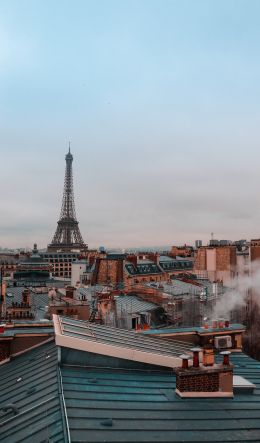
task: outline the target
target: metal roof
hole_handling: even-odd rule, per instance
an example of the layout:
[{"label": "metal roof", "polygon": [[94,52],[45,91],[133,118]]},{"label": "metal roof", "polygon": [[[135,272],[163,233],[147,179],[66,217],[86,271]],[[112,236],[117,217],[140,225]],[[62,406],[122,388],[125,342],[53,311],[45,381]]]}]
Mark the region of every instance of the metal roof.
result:
[{"label": "metal roof", "polygon": [[162,273],[162,271],[158,265],[156,263],[148,261],[144,261],[143,263],[138,263],[135,265],[132,263],[127,262],[125,265],[125,270],[131,275],[140,275],[155,274]]},{"label": "metal roof", "polygon": [[54,331],[53,326],[51,323],[49,327],[32,326],[28,328],[24,327],[14,328],[5,328],[5,331],[2,333],[0,333],[0,339],[4,337],[11,337],[25,335],[45,334],[50,335],[54,335]]},{"label": "metal roof", "polygon": [[[5,443],[58,442],[62,443],[67,441],[64,431],[62,405],[60,399],[60,393],[57,368],[57,349],[54,340],[13,359],[10,362],[0,366],[0,439],[1,443]],[[13,406],[13,411],[11,408],[3,409],[8,405]]]},{"label": "metal roof", "polygon": [[124,371],[107,369],[101,370],[96,369],[65,366],[61,368],[67,414],[72,442],[147,442],[209,442],[260,442],[260,363],[241,353],[235,353],[231,358],[235,366],[235,373],[245,377],[257,386],[253,394],[235,394],[234,399],[207,399],[203,398],[181,399],[175,393],[175,377],[174,373],[128,370]]},{"label": "metal roof", "polygon": [[[13,301],[14,302],[21,303],[22,301],[22,294],[25,288],[23,287],[17,287],[13,288],[9,288],[7,289],[7,293],[12,294],[12,296],[6,296],[6,304],[7,306],[11,306]],[[33,304],[38,308],[42,308],[48,305],[49,297],[48,298],[48,293],[35,293],[32,291],[30,291],[30,297]]]},{"label": "metal roof", "polygon": [[168,367],[175,367],[179,365],[181,361],[179,357],[183,352],[190,350],[190,345],[185,342],[172,340],[163,340],[146,336],[135,332],[103,325],[100,325],[92,323],[54,315],[53,317],[55,330],[56,344],[66,347],[104,355],[147,363]]},{"label": "metal roof", "polygon": [[219,332],[226,332],[227,334],[230,332],[240,330],[238,331],[243,331],[247,328],[244,325],[240,324],[233,323],[228,326],[230,327],[222,328],[206,328],[198,326],[196,327],[190,327],[182,328],[184,327],[176,328],[172,328],[170,327],[158,329],[150,329],[146,331],[144,330],[141,331],[142,334],[155,335],[166,335],[178,333],[182,334],[189,333],[195,333],[200,335]]},{"label": "metal roof", "polygon": [[115,298],[117,313],[122,313],[120,312],[129,313],[136,313],[136,314],[154,310],[158,309],[158,305],[157,305],[153,303],[142,300],[135,296],[122,295]]},{"label": "metal roof", "polygon": [[164,282],[160,282],[148,283],[147,286],[155,287],[159,287],[163,286],[163,290],[168,294],[175,296],[183,295],[188,294],[200,294],[202,290],[206,287],[209,295],[213,294],[213,284],[207,281],[203,280],[191,280],[190,282],[186,281],[183,281],[179,279],[172,279],[170,284]]},{"label": "metal roof", "polygon": [[[46,310],[45,312],[45,307],[49,305],[49,300],[48,293],[35,293],[31,290],[30,293],[31,304],[35,317],[36,320],[45,318]],[[7,307],[12,306],[12,303],[21,303],[22,301],[22,294],[25,288],[23,287],[14,287],[10,288],[7,288],[7,294],[9,293],[13,295],[11,297],[6,295],[5,300],[6,298],[6,305]]]},{"label": "metal roof", "polygon": [[[234,365],[234,373],[247,379],[256,386],[253,393],[235,393],[234,398],[192,398],[182,399],[175,394],[175,374],[169,370],[148,370],[100,368],[63,365],[59,368],[56,348],[53,341],[25,353],[0,367],[0,443],[28,443],[67,442],[67,424],[71,442],[108,443],[122,442],[129,443],[143,442],[148,443],[158,442],[215,443],[260,441],[260,362],[254,360],[242,353],[233,353],[230,360]],[[6,410],[2,409],[8,404],[12,406]],[[118,341],[123,339],[119,330]],[[162,344],[167,342],[157,339]]]}]

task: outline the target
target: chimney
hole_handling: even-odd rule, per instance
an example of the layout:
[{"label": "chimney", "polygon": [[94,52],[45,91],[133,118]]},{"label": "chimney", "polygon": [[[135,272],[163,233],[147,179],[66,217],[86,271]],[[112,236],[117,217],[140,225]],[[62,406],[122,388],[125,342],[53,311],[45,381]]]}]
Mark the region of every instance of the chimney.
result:
[{"label": "chimney", "polygon": [[67,286],[66,289],[66,297],[72,298],[73,300],[74,294],[74,287],[70,286]]},{"label": "chimney", "polygon": [[213,344],[208,344],[203,347],[203,365],[206,366],[213,366],[215,362],[214,353],[214,349],[212,345]]},{"label": "chimney", "polygon": [[22,294],[22,303],[25,303],[26,305],[30,305],[30,291],[29,289],[25,289]]},{"label": "chimney", "polygon": [[180,357],[182,360],[182,369],[188,369],[188,360],[191,358],[190,355],[186,354],[182,354]]},{"label": "chimney", "polygon": [[137,256],[135,254],[131,254],[127,256],[126,259],[126,260],[130,262],[135,266],[137,266]]},{"label": "chimney", "polygon": [[151,253],[147,255],[147,258],[152,261],[157,265],[159,265],[160,254],[158,253]]},{"label": "chimney", "polygon": [[193,366],[194,368],[198,368],[199,366],[199,352],[203,350],[202,349],[198,347],[194,347],[196,348],[192,348],[191,350],[193,353]]},{"label": "chimney", "polygon": [[177,395],[183,398],[232,397],[233,397],[233,366],[229,361],[229,356],[230,352],[228,351],[220,352],[224,360],[219,364],[214,364],[210,366],[205,366],[199,362],[199,354],[201,350],[200,348],[192,348],[191,350],[193,354],[193,362],[192,366],[188,366],[188,355],[184,354],[179,357],[182,359],[182,367],[176,368],[176,389],[175,391]]}]

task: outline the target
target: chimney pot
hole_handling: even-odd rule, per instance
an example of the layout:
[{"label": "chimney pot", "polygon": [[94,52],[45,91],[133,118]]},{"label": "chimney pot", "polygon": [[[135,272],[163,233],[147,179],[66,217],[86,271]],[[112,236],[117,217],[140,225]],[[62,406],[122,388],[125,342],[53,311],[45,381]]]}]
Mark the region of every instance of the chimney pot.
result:
[{"label": "chimney pot", "polygon": [[212,320],[212,328],[215,329],[218,327],[218,321],[216,320]]},{"label": "chimney pot", "polygon": [[193,352],[193,367],[199,367],[199,353],[202,349],[198,347],[195,347],[190,350]]},{"label": "chimney pot", "polygon": [[230,365],[229,356],[232,353],[229,351],[223,351],[219,354],[223,355],[223,360],[222,364],[225,366],[229,366]]},{"label": "chimney pot", "polygon": [[182,360],[182,369],[188,369],[188,361],[191,357],[190,356],[186,354],[182,354],[180,357]]}]

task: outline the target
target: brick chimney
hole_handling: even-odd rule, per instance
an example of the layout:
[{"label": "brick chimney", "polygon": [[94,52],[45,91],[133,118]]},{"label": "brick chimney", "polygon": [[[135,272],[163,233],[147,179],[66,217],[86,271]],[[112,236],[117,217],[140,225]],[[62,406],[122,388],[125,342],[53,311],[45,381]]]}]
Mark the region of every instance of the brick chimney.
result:
[{"label": "brick chimney", "polygon": [[204,366],[199,361],[199,354],[201,350],[200,348],[194,348],[191,350],[193,353],[193,363],[190,367],[188,364],[187,355],[182,355],[182,367],[176,369],[176,394],[183,398],[212,397],[233,397],[233,366],[229,361],[229,356],[230,352],[228,351],[220,352],[223,356],[223,360],[221,364],[215,364],[212,366]]},{"label": "brick chimney", "polygon": [[29,289],[25,289],[22,294],[22,303],[24,303],[28,305],[30,305],[30,291]]},{"label": "brick chimney", "polygon": [[72,300],[74,296],[74,292],[75,288],[71,286],[67,286],[66,289],[66,297],[72,298]]},{"label": "brick chimney", "polygon": [[126,260],[130,262],[135,266],[137,265],[137,255],[133,254],[129,254],[131,255],[127,255]]},{"label": "brick chimney", "polygon": [[156,264],[158,265],[159,263],[160,254],[158,253],[149,253],[147,256],[148,259],[152,261]]}]

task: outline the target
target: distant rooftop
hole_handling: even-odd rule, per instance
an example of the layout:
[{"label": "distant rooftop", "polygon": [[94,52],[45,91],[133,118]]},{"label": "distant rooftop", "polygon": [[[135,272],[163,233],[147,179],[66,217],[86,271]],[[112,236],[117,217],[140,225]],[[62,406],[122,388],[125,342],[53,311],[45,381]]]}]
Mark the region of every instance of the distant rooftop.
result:
[{"label": "distant rooftop", "polygon": [[154,303],[148,302],[137,297],[133,295],[129,296],[127,295],[123,295],[121,296],[117,296],[115,299],[117,312],[120,313],[124,312],[127,313],[141,313],[158,309],[158,305]]}]

